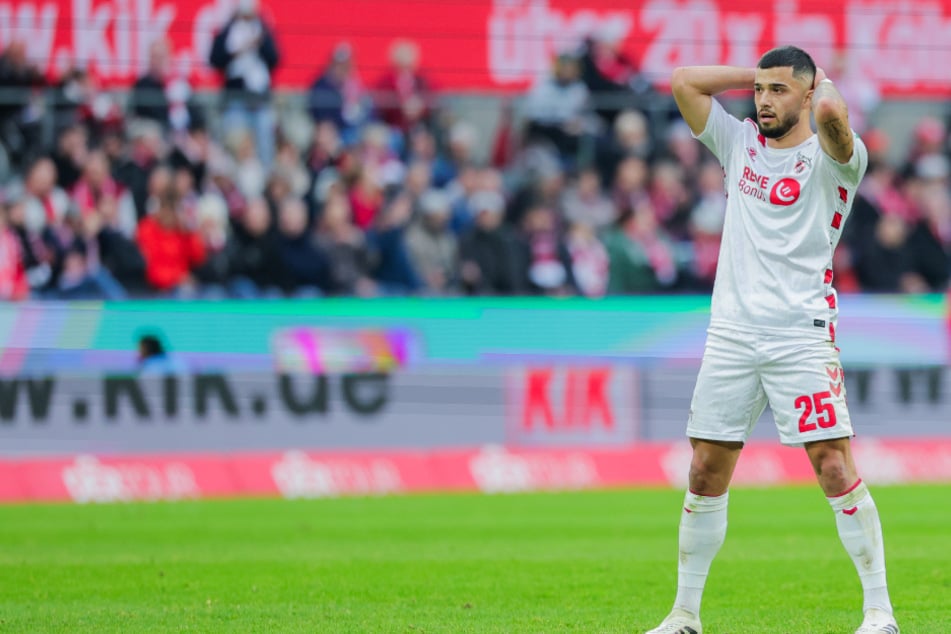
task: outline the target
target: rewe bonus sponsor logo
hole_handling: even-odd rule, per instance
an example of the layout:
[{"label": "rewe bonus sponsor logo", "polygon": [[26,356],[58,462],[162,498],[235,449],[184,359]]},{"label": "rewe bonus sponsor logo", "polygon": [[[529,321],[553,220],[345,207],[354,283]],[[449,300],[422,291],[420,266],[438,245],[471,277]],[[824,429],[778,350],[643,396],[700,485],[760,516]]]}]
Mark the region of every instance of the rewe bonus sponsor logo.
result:
[{"label": "rewe bonus sponsor logo", "polygon": [[738,183],[738,187],[741,194],[753,197],[761,201],[780,206],[789,206],[797,201],[801,192],[800,183],[795,179],[787,177],[773,182],[771,177],[758,173],[751,168],[746,166]]}]

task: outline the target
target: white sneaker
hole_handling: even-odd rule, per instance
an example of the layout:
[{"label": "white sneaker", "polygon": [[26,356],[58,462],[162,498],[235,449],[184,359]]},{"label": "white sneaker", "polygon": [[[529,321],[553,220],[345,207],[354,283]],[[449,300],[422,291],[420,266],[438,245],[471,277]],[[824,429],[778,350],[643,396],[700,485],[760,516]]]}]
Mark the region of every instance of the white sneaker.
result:
[{"label": "white sneaker", "polygon": [[[699,618],[695,615],[679,608],[674,608],[671,612],[658,627],[647,632],[646,634],[702,634],[702,627]],[[897,634],[897,628],[895,632]]]},{"label": "white sneaker", "polygon": [[870,608],[866,613],[862,624],[855,634],[899,634],[899,628],[892,614],[876,608]]}]

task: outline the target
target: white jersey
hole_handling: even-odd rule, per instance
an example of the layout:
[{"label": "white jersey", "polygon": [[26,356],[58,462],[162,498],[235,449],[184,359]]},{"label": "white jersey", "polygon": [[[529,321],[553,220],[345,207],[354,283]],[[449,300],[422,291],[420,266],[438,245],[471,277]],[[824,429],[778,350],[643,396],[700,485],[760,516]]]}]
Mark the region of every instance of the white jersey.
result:
[{"label": "white jersey", "polygon": [[711,309],[711,326],[744,331],[779,332],[833,340],[837,311],[837,297],[832,285],[832,257],[861,179],[868,165],[867,149],[856,134],[853,154],[849,162],[842,165],[823,151],[815,134],[796,147],[782,149],[770,148],[753,120],[740,121],[726,112],[715,99],[703,133],[696,137],[712,151],[723,167],[728,201]]}]

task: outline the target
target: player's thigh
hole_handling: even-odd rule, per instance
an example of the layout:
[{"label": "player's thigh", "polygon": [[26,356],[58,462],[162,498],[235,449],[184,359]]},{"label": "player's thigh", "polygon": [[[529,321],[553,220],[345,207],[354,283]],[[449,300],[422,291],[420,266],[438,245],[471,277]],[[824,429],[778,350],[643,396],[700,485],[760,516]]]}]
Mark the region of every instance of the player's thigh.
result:
[{"label": "player's thigh", "polygon": [[795,445],[826,439],[848,437],[853,434],[846,398],[844,376],[838,352],[832,342],[823,341],[785,342],[777,347],[771,361],[761,366],[761,379],[771,407],[781,440],[784,444]]},{"label": "player's thigh", "polygon": [[711,332],[708,337],[703,359],[692,398],[687,431],[688,436],[701,439],[745,442],[765,407],[766,397],[758,375],[753,345],[740,333],[721,333]]}]

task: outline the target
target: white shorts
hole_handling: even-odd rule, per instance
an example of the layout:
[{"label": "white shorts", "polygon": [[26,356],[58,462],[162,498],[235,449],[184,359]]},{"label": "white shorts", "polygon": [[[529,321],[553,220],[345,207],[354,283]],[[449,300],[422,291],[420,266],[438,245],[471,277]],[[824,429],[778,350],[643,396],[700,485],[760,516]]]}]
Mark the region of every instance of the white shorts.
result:
[{"label": "white shorts", "polygon": [[843,371],[834,342],[732,331],[719,328],[709,331],[702,364],[692,399],[686,435],[699,439],[746,442],[768,402],[772,410],[781,441],[785,445],[799,446],[812,441],[851,437],[853,432],[847,405]]}]

